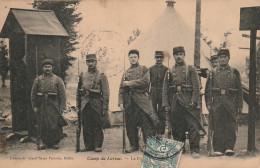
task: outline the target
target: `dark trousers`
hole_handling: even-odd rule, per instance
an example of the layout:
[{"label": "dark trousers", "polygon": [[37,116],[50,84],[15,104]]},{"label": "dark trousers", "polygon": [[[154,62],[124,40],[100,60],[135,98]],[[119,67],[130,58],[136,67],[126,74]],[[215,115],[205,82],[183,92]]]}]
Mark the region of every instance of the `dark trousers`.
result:
[{"label": "dark trousers", "polygon": [[61,137],[60,139],[61,135],[61,129],[63,128],[59,127],[58,128],[53,130],[47,129],[41,129],[41,139],[43,143],[50,147],[54,145],[57,145],[60,141]]},{"label": "dark trousers", "polygon": [[216,151],[224,153],[227,149],[229,149],[233,150],[235,145],[236,139],[236,124],[230,112],[228,112],[224,106],[221,106],[218,111],[215,112],[215,115],[213,115],[214,130],[213,139],[213,147],[214,151]]},{"label": "dark trousers", "polygon": [[126,126],[127,134],[130,144],[131,147],[137,147],[139,146],[138,141],[138,128],[136,127],[141,127],[144,142],[146,143],[148,137],[152,135],[155,135],[155,130],[152,122],[150,118],[143,110],[136,105],[138,104],[133,103],[126,111]]},{"label": "dark trousers", "polygon": [[176,104],[174,115],[173,113],[172,118],[173,123],[172,121],[173,138],[178,141],[185,142],[185,132],[188,131],[190,147],[190,151],[199,153],[200,147],[199,148],[200,139],[199,128],[199,124],[194,118],[178,101]]},{"label": "dark trousers", "polygon": [[98,121],[98,114],[94,111],[90,105],[88,105],[84,108],[82,117],[83,133],[85,147],[90,148],[101,148],[103,143],[104,137],[103,130],[101,126],[97,121]]},{"label": "dark trousers", "polygon": [[157,129],[156,129],[158,134],[164,134],[165,132],[165,122],[166,114],[164,110],[162,108],[162,89],[152,88],[151,90],[151,94],[152,104],[155,111],[158,117],[160,122],[159,123],[157,127]]}]

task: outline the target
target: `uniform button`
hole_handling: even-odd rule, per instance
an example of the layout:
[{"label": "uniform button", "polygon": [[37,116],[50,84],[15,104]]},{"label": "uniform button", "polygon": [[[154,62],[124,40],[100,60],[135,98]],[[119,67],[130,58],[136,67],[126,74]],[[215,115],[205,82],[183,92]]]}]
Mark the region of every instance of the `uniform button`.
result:
[{"label": "uniform button", "polygon": [[221,82],[219,81],[218,81],[219,83]]},{"label": "uniform button", "polygon": [[228,77],[230,77],[229,75]]},{"label": "uniform button", "polygon": [[219,73],[221,72],[219,71],[218,71]]},{"label": "uniform button", "polygon": [[185,71],[182,72],[185,73]]},{"label": "uniform button", "polygon": [[230,73],[230,71],[227,72]]},{"label": "uniform button", "polygon": [[218,77],[220,77],[219,75]]}]

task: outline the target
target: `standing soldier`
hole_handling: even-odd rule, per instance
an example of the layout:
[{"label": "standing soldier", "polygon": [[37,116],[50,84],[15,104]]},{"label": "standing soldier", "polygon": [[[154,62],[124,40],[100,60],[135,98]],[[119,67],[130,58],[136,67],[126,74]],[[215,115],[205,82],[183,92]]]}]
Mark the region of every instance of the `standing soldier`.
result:
[{"label": "standing soldier", "polygon": [[155,54],[155,61],[156,61],[155,65],[149,68],[151,84],[150,95],[151,95],[152,103],[154,109],[159,118],[160,122],[159,126],[158,124],[157,132],[160,134],[164,134],[165,130],[165,112],[162,108],[162,92],[163,82],[165,74],[168,69],[167,67],[163,65],[164,56],[164,52],[162,51],[156,51]]},{"label": "standing soldier", "polygon": [[217,67],[218,63],[218,59],[217,55],[212,55],[210,58],[211,64],[213,69]]},{"label": "standing soldier", "polygon": [[5,80],[6,80],[9,68],[8,65],[8,58],[5,56],[7,56],[4,51],[0,51],[0,54],[3,54],[1,55],[0,56],[0,60],[1,58],[0,63],[0,68],[2,79],[2,87],[4,88],[6,87]]},{"label": "standing soldier", "polygon": [[138,127],[140,126],[142,130],[144,140],[145,144],[148,136],[155,134],[155,127],[158,122],[158,118],[156,114],[153,109],[152,104],[148,96],[148,91],[150,80],[149,69],[144,66],[139,65],[138,60],[139,62],[139,51],[134,49],[129,51],[128,56],[131,66],[123,76],[120,86],[119,91],[119,99],[118,103],[121,110],[126,110],[126,126],[127,134],[130,144],[130,148],[125,151],[130,154],[131,152],[138,151],[139,147],[138,140]]},{"label": "standing soldier", "polygon": [[172,130],[173,138],[178,141],[185,142],[185,132],[188,131],[189,135],[190,148],[193,158],[197,158],[200,156],[199,153],[200,148],[199,145],[200,141],[200,137],[199,130],[201,129],[205,132],[203,128],[200,123],[200,111],[198,105],[200,90],[199,78],[196,69],[190,65],[186,65],[184,60],[185,56],[185,51],[183,46],[173,48],[173,54],[175,61],[175,65],[170,71],[165,74],[163,87],[162,100],[162,104],[166,111],[170,110],[169,114],[170,120],[172,124]]},{"label": "standing soldier", "polygon": [[224,153],[229,156],[235,155],[233,151],[236,140],[236,136],[237,124],[236,119],[237,115],[241,113],[243,105],[242,90],[240,75],[239,71],[229,66],[230,54],[228,49],[221,49],[218,53],[218,59],[219,65],[214,69],[212,73],[212,77],[208,78],[206,85],[205,92],[205,99],[207,107],[212,111],[213,123],[213,147],[216,156],[220,156],[224,154]]},{"label": "standing soldier", "polygon": [[43,71],[43,75],[41,75],[35,79],[32,88],[31,94],[31,98],[33,110],[39,116],[38,127],[40,127],[40,134],[41,140],[43,144],[40,145],[40,149],[44,149],[48,147],[55,149],[59,148],[58,144],[60,141],[62,127],[68,125],[62,116],[62,112],[66,109],[66,105],[65,88],[64,83],[61,78],[52,73],[53,69],[53,60],[49,59],[45,59],[42,63]]},{"label": "standing soldier", "polygon": [[[82,120],[83,131],[83,135],[85,147],[81,152],[89,151],[102,152],[102,146],[104,138],[103,128],[107,128],[111,126],[110,125],[108,114],[109,96],[109,86],[107,78],[105,74],[100,72],[97,68],[97,58],[95,54],[87,54],[86,57],[86,62],[88,67],[88,71],[80,74],[79,82],[77,92],[77,103],[81,101]],[[81,121],[78,121],[80,125]]]}]

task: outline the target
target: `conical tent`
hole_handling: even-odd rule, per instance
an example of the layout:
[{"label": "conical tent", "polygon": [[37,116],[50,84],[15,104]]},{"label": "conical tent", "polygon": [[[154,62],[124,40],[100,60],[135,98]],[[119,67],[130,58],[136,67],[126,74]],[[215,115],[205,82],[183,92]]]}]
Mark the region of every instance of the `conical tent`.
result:
[{"label": "conical tent", "polygon": [[[170,55],[170,66],[175,62],[172,58],[172,53],[173,47],[184,46],[186,55],[185,59],[187,64],[193,65],[194,59],[194,31],[186,24],[184,20],[176,10],[174,6],[169,6],[169,4],[160,17],[154,22],[149,30],[143,34],[135,41],[130,45],[129,49],[134,48],[140,50],[140,63],[147,66],[150,66],[154,64],[154,52],[157,50],[169,51],[168,52]],[[207,61],[206,57],[210,57],[210,48],[201,40],[201,68],[209,68],[210,66]]]},{"label": "conical tent", "polygon": [[[158,19],[153,23],[148,31],[144,33],[129,46],[129,50],[134,48],[139,50],[140,54],[140,64],[150,67],[155,64],[154,58],[154,54],[156,50],[166,51],[167,55],[169,58],[169,67],[172,67],[174,64],[174,60],[172,56],[172,51],[174,47],[181,46],[185,47],[185,60],[188,65],[194,65],[194,46],[195,38],[194,34],[195,30],[194,30],[186,24],[184,20],[179,13],[178,13],[173,5],[168,5],[164,11]],[[210,65],[208,61],[210,56],[210,47],[201,39],[201,48],[200,53],[201,51],[200,68],[206,68],[211,69]],[[202,93],[204,91],[206,80],[202,78]],[[203,113],[208,113],[204,102],[202,109]],[[168,57],[164,60],[164,64],[167,66]]]}]

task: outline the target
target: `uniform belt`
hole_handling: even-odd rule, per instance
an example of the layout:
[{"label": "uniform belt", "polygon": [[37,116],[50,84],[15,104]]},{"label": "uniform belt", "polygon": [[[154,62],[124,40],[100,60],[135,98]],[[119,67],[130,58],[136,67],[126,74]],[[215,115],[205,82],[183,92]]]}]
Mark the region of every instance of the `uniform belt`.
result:
[{"label": "uniform belt", "polygon": [[139,90],[135,90],[131,89],[131,90],[127,92],[132,93],[133,92],[138,93],[147,93],[147,91]]},{"label": "uniform belt", "polygon": [[171,88],[173,92],[192,92],[193,90],[192,85],[173,85],[175,86],[170,86],[170,88]]},{"label": "uniform belt", "polygon": [[101,92],[96,92],[86,91],[85,95],[86,97],[95,98],[100,98],[102,96]]},{"label": "uniform belt", "polygon": [[216,88],[212,88],[212,92],[213,94],[222,95],[232,95],[237,94],[238,89],[229,88],[227,89]]}]

